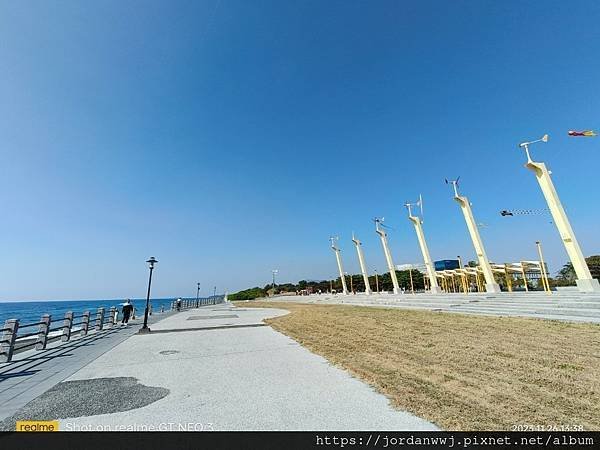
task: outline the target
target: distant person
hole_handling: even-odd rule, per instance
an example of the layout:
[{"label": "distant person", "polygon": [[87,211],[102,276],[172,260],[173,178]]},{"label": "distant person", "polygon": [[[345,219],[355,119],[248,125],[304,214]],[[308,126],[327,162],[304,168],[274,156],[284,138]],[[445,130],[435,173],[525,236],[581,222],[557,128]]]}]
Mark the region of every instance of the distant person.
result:
[{"label": "distant person", "polygon": [[178,312],[179,311],[181,310],[181,306],[182,302],[181,298],[178,298],[176,302],[176,307]]},{"label": "distant person", "polygon": [[134,308],[129,299],[127,299],[122,308],[123,318],[121,323],[127,325]]}]

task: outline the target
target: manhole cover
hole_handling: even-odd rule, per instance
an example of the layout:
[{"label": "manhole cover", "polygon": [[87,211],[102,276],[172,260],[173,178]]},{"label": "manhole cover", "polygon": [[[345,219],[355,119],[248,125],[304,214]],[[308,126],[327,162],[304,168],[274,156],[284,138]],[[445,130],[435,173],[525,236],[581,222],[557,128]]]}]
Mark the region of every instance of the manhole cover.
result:
[{"label": "manhole cover", "polygon": [[165,351],[160,351],[159,354],[163,355],[167,355],[176,354],[180,352],[176,350],[163,350]]},{"label": "manhole cover", "polygon": [[238,318],[238,315],[232,314],[227,314],[223,315],[219,315],[201,316],[191,316],[186,319],[188,320],[204,320],[215,319],[234,318]]}]

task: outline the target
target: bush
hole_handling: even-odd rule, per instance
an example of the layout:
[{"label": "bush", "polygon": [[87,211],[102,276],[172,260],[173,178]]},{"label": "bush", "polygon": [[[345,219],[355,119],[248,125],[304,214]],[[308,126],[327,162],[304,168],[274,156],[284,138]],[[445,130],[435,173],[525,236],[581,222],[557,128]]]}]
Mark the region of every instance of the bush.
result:
[{"label": "bush", "polygon": [[252,288],[237,292],[233,294],[228,295],[228,300],[253,300],[260,297],[264,297],[266,294],[265,290],[258,287]]}]

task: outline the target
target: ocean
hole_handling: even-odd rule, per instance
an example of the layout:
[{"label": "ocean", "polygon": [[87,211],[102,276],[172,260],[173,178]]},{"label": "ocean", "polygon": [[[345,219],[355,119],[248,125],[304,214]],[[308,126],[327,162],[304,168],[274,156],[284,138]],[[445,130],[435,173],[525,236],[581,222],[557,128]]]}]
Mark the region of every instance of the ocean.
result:
[{"label": "ocean", "polygon": [[[0,328],[4,328],[4,322],[8,319],[19,319],[21,324],[39,322],[42,314],[51,314],[52,322],[60,321],[62,326],[62,321],[66,312],[72,311],[77,315],[90,310],[92,320],[95,318],[96,312],[99,307],[104,307],[106,312],[113,306],[117,307],[120,313],[123,299],[113,299],[111,300],[77,300],[55,301],[30,301],[8,302],[0,302]],[[173,299],[169,298],[166,299],[151,299],[153,311],[159,312],[162,304],[166,310],[168,310]],[[145,299],[130,299],[136,310],[136,315],[142,315],[145,307]],[[27,332],[34,331],[30,328]]]}]

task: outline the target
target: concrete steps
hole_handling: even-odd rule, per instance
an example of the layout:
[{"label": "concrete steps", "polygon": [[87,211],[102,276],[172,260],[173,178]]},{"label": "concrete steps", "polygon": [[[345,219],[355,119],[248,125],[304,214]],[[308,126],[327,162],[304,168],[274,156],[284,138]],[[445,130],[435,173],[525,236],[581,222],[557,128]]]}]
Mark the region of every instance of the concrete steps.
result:
[{"label": "concrete steps", "polygon": [[307,302],[319,304],[337,304],[379,307],[391,307],[471,314],[533,317],[557,320],[582,321],[600,323],[600,296],[595,294],[582,294],[571,291],[558,293],[554,292],[550,295],[544,292],[527,292],[492,294],[477,293],[463,294],[443,294],[439,295],[423,294],[376,294],[368,296],[363,294],[349,295],[321,295],[282,297],[273,299],[277,301],[290,301]]}]

